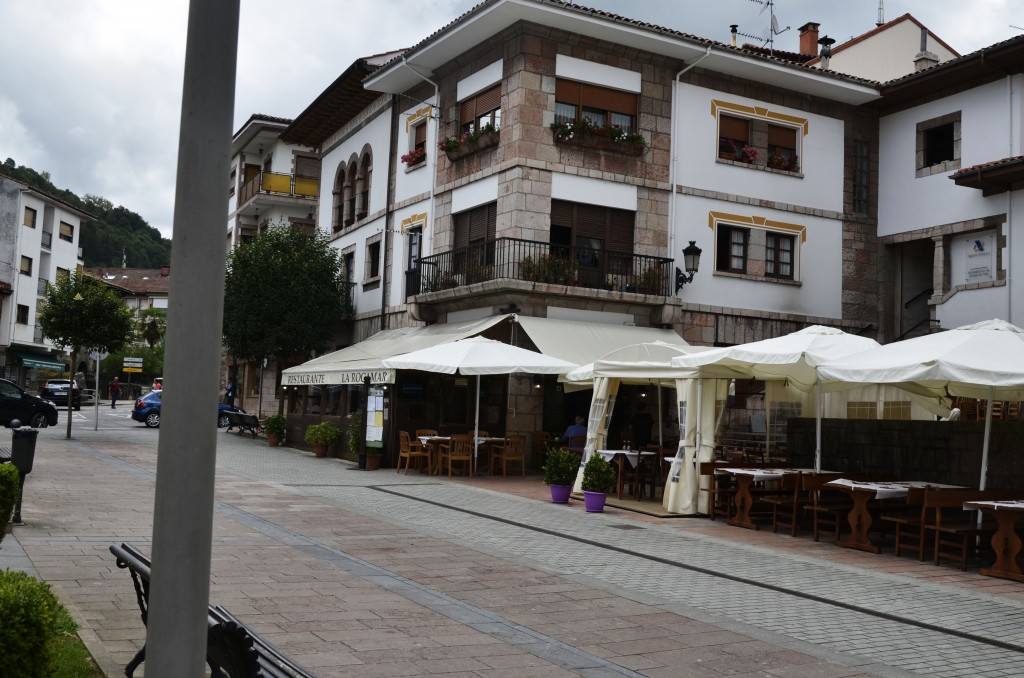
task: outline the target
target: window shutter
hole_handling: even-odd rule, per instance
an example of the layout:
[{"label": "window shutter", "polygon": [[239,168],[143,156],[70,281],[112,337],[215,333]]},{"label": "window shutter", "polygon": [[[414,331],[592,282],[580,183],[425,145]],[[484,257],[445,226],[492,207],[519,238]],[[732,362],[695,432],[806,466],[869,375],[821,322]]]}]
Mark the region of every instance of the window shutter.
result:
[{"label": "window shutter", "polygon": [[633,254],[634,244],[635,212],[616,209],[609,209],[610,215],[608,234],[606,241],[608,250],[622,253]]},{"label": "window shutter", "polygon": [[552,226],[561,226],[571,228],[573,220],[573,204],[568,202],[559,200],[552,200],[551,215],[551,222]]},{"label": "window shutter", "polygon": [[578,106],[580,101],[580,94],[581,84],[577,82],[562,79],[558,79],[556,83],[556,101],[568,103]]},{"label": "window shutter", "polygon": [[501,91],[500,84],[499,84],[486,91],[476,96],[476,114],[479,115],[492,110],[500,108],[501,102]]},{"label": "window shutter", "polygon": [[426,139],[426,123],[421,123],[414,126],[414,145],[417,147],[425,143]]},{"label": "window shutter", "polygon": [[587,84],[580,84],[580,102],[583,106],[635,116],[637,115],[637,95],[633,93],[614,90]]},{"label": "window shutter", "polygon": [[453,249],[456,249],[468,246],[470,239],[470,212],[466,211],[455,214],[453,218],[454,226],[454,236]]},{"label": "window shutter", "polygon": [[749,138],[749,120],[726,115],[721,115],[719,119],[719,136],[730,139],[739,140],[746,142]]},{"label": "window shutter", "polygon": [[796,129],[774,125],[768,125],[768,146],[775,146],[790,149],[796,149]]},{"label": "window shutter", "polygon": [[607,208],[585,204],[576,204],[576,218],[574,238],[585,237],[596,238],[604,241],[607,235],[608,212]]},{"label": "window shutter", "polygon": [[297,176],[312,178],[319,178],[320,172],[320,163],[317,158],[309,156],[295,156],[295,172]]}]

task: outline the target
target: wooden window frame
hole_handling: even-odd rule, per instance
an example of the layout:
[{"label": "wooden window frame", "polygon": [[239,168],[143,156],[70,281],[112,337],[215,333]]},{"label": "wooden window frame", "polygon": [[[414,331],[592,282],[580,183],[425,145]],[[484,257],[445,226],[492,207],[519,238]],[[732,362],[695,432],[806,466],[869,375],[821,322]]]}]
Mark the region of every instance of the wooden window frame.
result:
[{"label": "wooden window frame", "polygon": [[[794,235],[770,230],[766,232],[765,255],[765,276],[767,277],[791,280],[795,279],[796,239]],[[784,261],[782,255],[788,252],[782,245],[788,242],[788,249],[789,261]],[[789,270],[788,274],[779,270],[787,266]]]},{"label": "wooden window frame", "polygon": [[67,242],[74,242],[74,225],[61,221],[59,224],[59,238]]},{"label": "wooden window frame", "polygon": [[471,133],[488,124],[492,125],[496,130],[501,128],[501,82],[459,103],[459,111],[460,131]]},{"label": "wooden window frame", "polygon": [[[716,228],[716,254],[715,271],[729,273],[746,274],[749,262],[750,228],[726,223],[719,223]],[[739,256],[733,253],[733,246],[738,244],[742,247],[742,252]],[[733,265],[733,260],[736,256],[742,260],[742,267],[738,268]],[[733,241],[733,234],[742,234],[742,242],[738,243]]]},{"label": "wooden window frame", "polygon": [[[620,127],[628,133],[638,132],[639,106],[639,94],[558,77],[556,81],[556,112],[555,121],[564,123],[590,118],[593,123],[599,127]],[[559,105],[574,109],[574,117],[570,120],[565,113],[559,114]],[[616,116],[625,116],[629,121],[616,120]],[[596,115],[601,115],[603,119],[593,119]]]}]

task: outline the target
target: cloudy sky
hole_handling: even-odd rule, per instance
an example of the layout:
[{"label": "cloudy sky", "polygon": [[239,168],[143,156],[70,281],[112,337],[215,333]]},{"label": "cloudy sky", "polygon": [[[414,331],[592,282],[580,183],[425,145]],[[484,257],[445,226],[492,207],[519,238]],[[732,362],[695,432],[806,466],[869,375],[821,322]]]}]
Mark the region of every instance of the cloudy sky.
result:
[{"label": "cloudy sky", "polygon": [[[0,0],[0,25],[7,27],[0,43],[0,62],[5,63],[0,88],[0,157],[50,174],[54,184],[83,196],[94,193],[133,210],[170,238],[188,5],[187,0]],[[242,0],[234,130],[254,113],[294,118],[357,57],[411,46],[477,4],[477,0],[296,0],[290,4],[265,0]],[[1014,36],[1024,24],[1024,0],[890,0],[884,4],[886,21],[909,12],[962,54]],[[740,31],[760,36],[768,28],[768,16],[757,0],[580,0],[580,4],[728,43],[730,23],[739,23]],[[775,38],[777,49],[797,50],[797,28],[809,20],[821,23],[821,32],[842,41],[873,28],[878,14],[878,0],[774,0],[779,28],[793,27]]]}]

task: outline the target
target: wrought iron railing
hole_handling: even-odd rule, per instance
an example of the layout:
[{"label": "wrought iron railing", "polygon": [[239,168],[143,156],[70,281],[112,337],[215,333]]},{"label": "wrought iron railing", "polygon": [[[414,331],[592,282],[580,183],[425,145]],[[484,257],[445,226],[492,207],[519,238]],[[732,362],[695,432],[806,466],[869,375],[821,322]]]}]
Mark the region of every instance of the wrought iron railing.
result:
[{"label": "wrought iron railing", "polygon": [[264,171],[255,175],[243,184],[237,200],[240,206],[259,193],[285,195],[303,198],[316,198],[318,194],[319,179]]},{"label": "wrought iron railing", "polygon": [[498,238],[426,257],[421,257],[416,268],[406,272],[406,292],[408,296],[454,288],[490,280],[509,279],[662,296],[672,296],[670,285],[674,261],[668,258],[554,244],[510,238]]}]

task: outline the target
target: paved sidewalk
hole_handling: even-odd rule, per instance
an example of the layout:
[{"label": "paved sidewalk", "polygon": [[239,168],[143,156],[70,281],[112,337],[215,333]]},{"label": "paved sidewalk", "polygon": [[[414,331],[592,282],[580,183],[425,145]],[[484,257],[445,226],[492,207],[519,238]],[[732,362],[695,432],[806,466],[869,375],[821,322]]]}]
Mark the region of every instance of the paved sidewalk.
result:
[{"label": "paved sidewalk", "polygon": [[[540,477],[463,480],[355,470],[354,465],[220,431],[218,435],[218,472],[210,601],[224,605],[287,654],[321,676],[870,676],[1017,676],[1024,657],[1024,586],[890,555],[875,556],[767,532],[753,532],[698,518],[663,520],[617,510],[587,515],[577,501],[568,507],[552,505]],[[32,571],[50,582],[81,623],[83,637],[108,676],[117,676],[145,639],[128,573],[115,567],[108,546],[126,541],[150,552],[157,430],[79,430],[66,442],[62,428],[41,431],[34,470],[27,480],[22,525],[0,545],[0,566]]]}]

